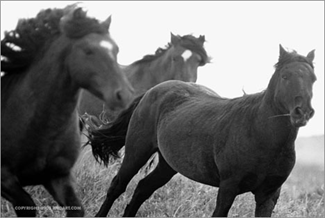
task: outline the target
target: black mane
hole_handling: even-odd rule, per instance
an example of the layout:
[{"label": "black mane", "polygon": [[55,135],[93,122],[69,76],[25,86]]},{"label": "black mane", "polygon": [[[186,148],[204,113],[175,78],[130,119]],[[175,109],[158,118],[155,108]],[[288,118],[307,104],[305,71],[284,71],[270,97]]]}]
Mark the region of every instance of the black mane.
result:
[{"label": "black mane", "polygon": [[[199,54],[201,56],[202,60],[200,64],[200,66],[202,66],[209,62],[209,58],[206,51],[202,45],[200,43],[198,39],[191,35],[186,35],[182,36],[177,36],[180,37],[180,42],[181,46],[194,52]],[[168,43],[165,47],[166,48],[158,48],[155,53],[156,54],[151,55],[147,55],[143,57],[143,58],[139,60],[134,62],[133,64],[141,64],[153,61],[164,55],[166,51],[172,47],[172,43]]]},{"label": "black mane", "polygon": [[243,96],[230,99],[224,99],[228,101],[224,106],[223,109],[223,113],[222,118],[217,122],[221,122],[225,124],[224,125],[225,130],[232,127],[232,122],[238,122],[238,120],[243,120],[243,118],[247,120],[253,120],[256,116],[257,111],[258,111],[266,92],[262,91],[257,93],[251,94],[244,94]]},{"label": "black mane", "polygon": [[291,52],[286,52],[286,54],[282,57],[280,57],[278,63],[277,62],[274,66],[276,70],[276,71],[280,70],[283,66],[292,62],[303,62],[309,64],[314,70],[314,66],[312,62],[306,57],[299,54],[294,50]]},{"label": "black mane", "polygon": [[[92,32],[100,33],[104,33],[108,31],[95,19],[87,17],[86,12],[80,8],[76,8],[74,4],[63,9],[48,9],[40,11],[35,18],[25,19],[19,19],[16,29],[5,33],[5,37],[1,42],[1,54],[2,58],[1,63],[1,70],[5,75],[14,73],[18,73],[26,71],[32,63],[38,53],[47,46],[55,39],[59,37],[64,32],[65,35],[70,38],[80,38]],[[63,26],[60,27],[61,18],[73,11],[73,15],[67,19]]]},{"label": "black mane", "polygon": [[200,55],[202,59],[200,65],[200,66],[204,66],[205,64],[209,62],[209,58],[206,51],[202,45],[201,46],[200,40],[191,35],[183,35],[185,36],[181,37],[181,45],[185,48],[190,50]]}]

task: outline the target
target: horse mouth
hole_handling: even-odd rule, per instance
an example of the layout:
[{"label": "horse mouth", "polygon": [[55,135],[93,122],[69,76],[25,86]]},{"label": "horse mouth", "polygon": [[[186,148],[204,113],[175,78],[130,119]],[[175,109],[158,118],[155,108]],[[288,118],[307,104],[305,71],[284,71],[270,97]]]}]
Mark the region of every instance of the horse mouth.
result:
[{"label": "horse mouth", "polygon": [[293,125],[294,126],[298,128],[304,126],[308,123],[308,120],[303,117],[301,118],[295,118],[291,117],[291,122]]},{"label": "horse mouth", "polygon": [[306,125],[311,117],[312,117],[314,112],[312,108],[309,112],[304,112],[301,107],[296,107],[295,109],[291,111],[290,116],[290,120],[293,126],[297,127],[301,127]]}]

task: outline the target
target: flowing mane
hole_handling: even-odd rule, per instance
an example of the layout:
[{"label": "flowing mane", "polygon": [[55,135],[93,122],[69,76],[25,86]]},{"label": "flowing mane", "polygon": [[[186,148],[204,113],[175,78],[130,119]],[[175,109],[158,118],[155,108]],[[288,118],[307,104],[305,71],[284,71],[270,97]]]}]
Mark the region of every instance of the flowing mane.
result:
[{"label": "flowing mane", "polygon": [[[5,32],[5,36],[1,43],[1,54],[2,58],[1,63],[1,70],[5,75],[14,73],[14,74],[23,72],[27,70],[33,62],[41,50],[45,50],[50,44],[64,32],[65,35],[70,38],[80,38],[90,33],[104,33],[109,31],[101,26],[99,21],[93,18],[88,18],[85,11],[80,8],[76,8],[76,4],[62,9],[48,9],[40,11],[35,18],[25,19],[20,19],[15,30]],[[65,19],[62,26],[60,26],[61,18],[66,15],[72,12],[78,16],[72,16],[73,19]]]},{"label": "flowing mane", "polygon": [[[181,46],[194,52],[200,55],[202,59],[200,66],[202,66],[209,62],[209,58],[203,46],[199,43],[198,39],[191,35],[187,35],[181,36],[176,36],[179,37]],[[173,45],[172,43],[168,43],[165,47],[166,48],[158,48],[155,53],[156,54],[151,55],[147,55],[143,57],[143,58],[139,60],[134,62],[133,65],[136,64],[142,64],[153,61],[164,55],[166,51],[172,47]]]},{"label": "flowing mane", "polygon": [[188,49],[200,55],[202,59],[200,65],[201,67],[210,61],[210,59],[207,54],[206,51],[200,43],[198,39],[191,35],[186,35],[182,37],[181,38],[181,44],[183,47]]}]

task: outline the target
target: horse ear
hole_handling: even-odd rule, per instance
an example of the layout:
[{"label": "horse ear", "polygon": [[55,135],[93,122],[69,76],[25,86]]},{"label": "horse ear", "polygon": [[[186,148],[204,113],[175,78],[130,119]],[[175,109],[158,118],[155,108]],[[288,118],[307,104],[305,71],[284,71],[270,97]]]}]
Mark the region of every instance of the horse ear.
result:
[{"label": "horse ear", "polygon": [[103,22],[102,21],[102,25],[106,28],[109,29],[111,23],[112,15],[111,15]]},{"label": "horse ear", "polygon": [[171,42],[174,46],[175,45],[179,42],[179,37],[175,35],[172,33],[171,34]]},{"label": "horse ear", "polygon": [[280,55],[279,60],[287,54],[286,50],[283,48],[281,44],[279,45],[280,49]]},{"label": "horse ear", "polygon": [[311,62],[313,62],[315,55],[315,49],[311,51],[307,54],[307,59]]},{"label": "horse ear", "polygon": [[64,28],[68,22],[69,21],[79,16],[81,16],[82,10],[78,5],[80,4],[76,3],[75,4],[69,5],[65,8],[64,9],[64,16],[61,17],[60,22],[60,28],[61,32],[64,32]]},{"label": "horse ear", "polygon": [[204,35],[200,35],[199,37],[199,41],[203,44],[205,41],[205,36]]},{"label": "horse ear", "polygon": [[73,12],[73,18],[77,18],[82,17],[82,14],[86,12],[83,12],[82,8],[78,7],[80,8],[75,9]]}]

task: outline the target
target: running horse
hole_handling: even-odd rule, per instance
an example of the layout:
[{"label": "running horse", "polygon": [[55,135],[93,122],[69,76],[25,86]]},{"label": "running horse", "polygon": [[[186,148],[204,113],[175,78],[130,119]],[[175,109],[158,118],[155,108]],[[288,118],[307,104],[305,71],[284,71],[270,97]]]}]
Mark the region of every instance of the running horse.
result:
[{"label": "running horse", "polygon": [[147,176],[138,183],[131,200],[125,209],[124,216],[134,216],[143,202],[150,197],[153,192],[164,185],[178,172],[193,180],[210,186],[219,187],[216,206],[212,216],[222,217],[227,216],[236,196],[246,192],[253,192],[256,201],[255,216],[271,216],[273,210],[279,197],[282,184],[286,181],[295,164],[295,141],[299,128],[306,125],[308,121],[314,114],[314,110],[311,105],[312,93],[312,86],[316,79],[313,66],[314,50],[303,56],[294,51],[288,53],[280,44],[280,56],[273,75],[265,91],[232,99],[222,98],[212,91],[200,85],[178,81],[170,81],[162,83],[149,90],[142,96],[137,98],[114,122],[109,125],[105,137],[96,132],[92,132],[91,143],[111,148],[110,153],[104,155],[103,159],[115,155],[125,144],[125,155],[119,172],[113,179],[107,193],[107,197],[96,216],[106,216],[113,203],[125,190],[127,185],[132,178],[146,163],[154,153],[158,153],[159,161],[157,167]]},{"label": "running horse", "polygon": [[121,73],[116,60],[118,48],[115,42],[111,38],[108,30],[111,22],[110,18],[103,22],[87,17],[86,12],[76,5],[71,5],[63,9],[49,9],[40,11],[35,18],[27,19],[20,19],[15,30],[5,33],[5,37],[1,42],[1,69],[4,74],[1,78],[1,177],[1,196],[13,204],[17,216],[36,216],[36,206],[32,198],[23,188],[24,186],[43,185],[58,203],[62,207],[66,208],[67,216],[84,216],[84,210],[73,189],[71,170],[78,156],[80,147],[80,134],[78,126],[78,115],[76,109],[81,89],[86,89],[99,98],[106,102],[111,109],[126,108],[131,101],[132,97],[131,87],[124,74]]},{"label": "running horse", "polygon": [[[208,56],[206,51],[203,46],[205,39],[204,35],[197,38],[191,35],[186,35],[182,36],[171,34],[171,42],[164,48],[158,48],[154,55],[146,55],[141,59],[127,66],[121,66],[122,70],[125,74],[135,91],[135,96],[138,96],[142,94],[152,87],[167,80],[179,80],[187,82],[196,82],[197,78],[197,68],[204,65],[209,62],[210,58]],[[92,95],[88,92],[83,92],[79,108],[79,114],[82,115],[86,113],[97,117],[96,122],[100,121],[105,125],[107,120],[112,120],[116,115],[105,108],[100,100]]]}]

